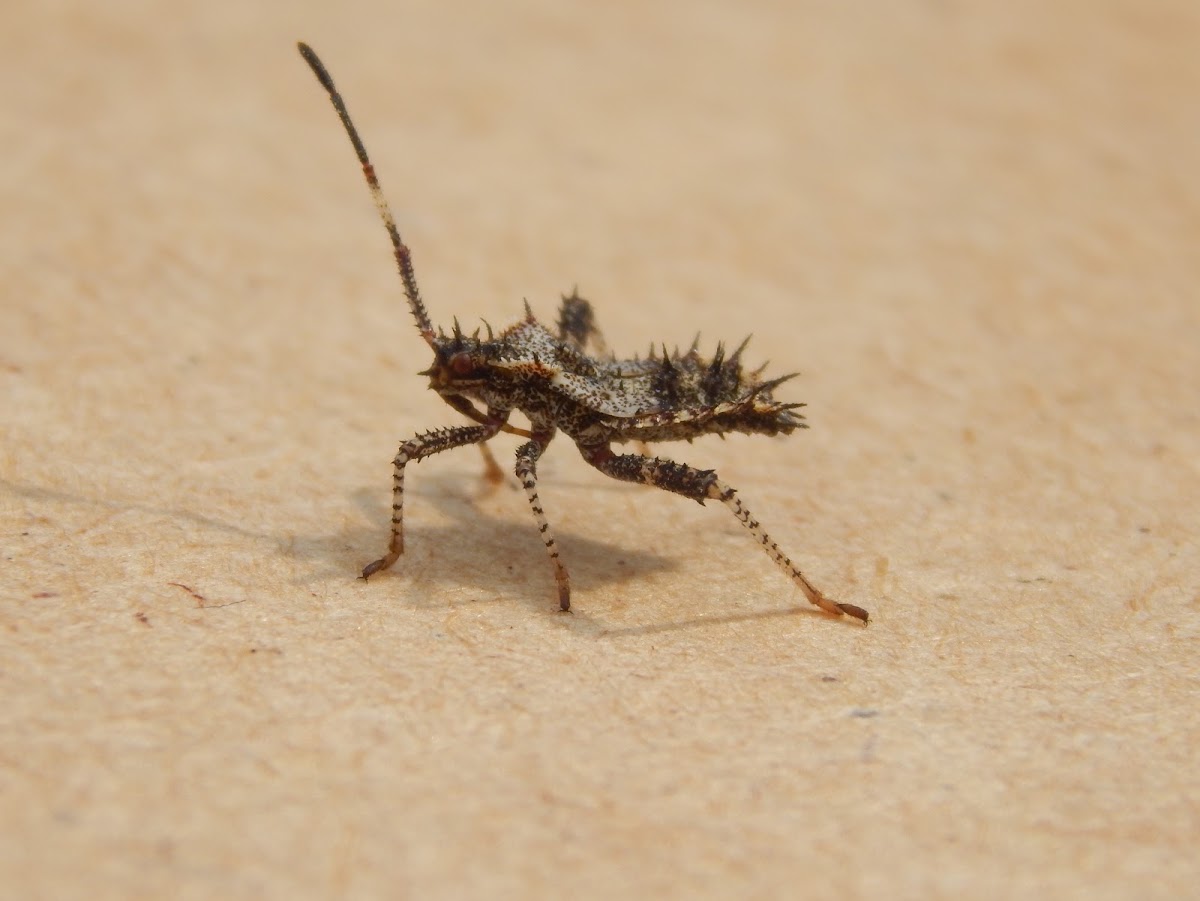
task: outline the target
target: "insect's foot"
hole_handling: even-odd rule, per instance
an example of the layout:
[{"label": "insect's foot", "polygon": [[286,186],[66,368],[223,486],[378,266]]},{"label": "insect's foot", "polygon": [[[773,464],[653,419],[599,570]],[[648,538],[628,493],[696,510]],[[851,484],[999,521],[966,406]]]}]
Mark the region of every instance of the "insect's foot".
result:
[{"label": "insect's foot", "polygon": [[570,612],[570,589],[569,584],[559,584],[559,595],[560,607],[562,612]]},{"label": "insect's foot", "polygon": [[840,612],[860,620],[865,624],[869,621],[869,612],[863,608],[850,604],[838,603],[835,605],[839,608]]},{"label": "insect's foot", "polygon": [[400,556],[400,552],[390,552],[386,556],[369,564],[362,569],[361,577],[364,581],[368,580],[371,576],[391,566]]},{"label": "insect's foot", "polygon": [[829,598],[805,580],[801,583],[809,599],[814,605],[827,612],[838,616],[847,615],[866,623],[868,622],[869,614],[867,610],[856,605],[836,602]]},{"label": "insect's foot", "polygon": [[488,448],[486,444],[479,444],[483,458],[484,466],[484,470],[482,474],[483,481],[490,486],[498,486],[504,482],[505,478],[505,471],[501,468]]}]

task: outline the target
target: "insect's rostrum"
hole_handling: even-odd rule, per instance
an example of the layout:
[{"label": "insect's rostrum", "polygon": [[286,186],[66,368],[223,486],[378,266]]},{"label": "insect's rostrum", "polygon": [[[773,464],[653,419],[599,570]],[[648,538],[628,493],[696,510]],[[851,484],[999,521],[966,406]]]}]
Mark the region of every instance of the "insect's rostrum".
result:
[{"label": "insect's rostrum", "polygon": [[[750,371],[741,364],[745,340],[730,354],[719,343],[711,358],[700,353],[698,338],[685,352],[652,343],[646,355],[621,360],[608,351],[598,330],[592,306],[575,291],[564,297],[554,331],[538,322],[527,304],[522,319],[497,334],[489,327],[466,334],[456,320],[448,333],[434,326],[419,292],[409,250],[402,240],[367,153],[332,78],[312,49],[300,42],[299,51],[325,88],[350,138],[391,243],[410,310],[421,336],[435,353],[432,365],[421,373],[446,403],[475,423],[424,432],[401,444],[394,461],[391,537],[386,555],[363,568],[363,579],[391,566],[403,552],[403,500],[406,465],[449,449],[475,444],[484,450],[489,476],[495,476],[495,464],[485,444],[503,431],[528,439],[517,451],[515,473],[527,496],[539,531],[554,568],[561,610],[570,609],[570,580],[538,493],[537,462],[558,431],[570,438],[588,463],[611,478],[653,486],[700,502],[715,500],[725,504],[812,604],[828,612],[868,621],[867,611],[855,605],[835,602],[819,591],[783,553],[730,487],[712,471],[641,453],[615,453],[613,444],[664,442],[732,432],[777,435],[805,427],[799,404],[776,401],[773,391],[794,375],[764,379],[762,367]],[[529,422],[528,430],[508,424],[512,412],[520,412]]]}]

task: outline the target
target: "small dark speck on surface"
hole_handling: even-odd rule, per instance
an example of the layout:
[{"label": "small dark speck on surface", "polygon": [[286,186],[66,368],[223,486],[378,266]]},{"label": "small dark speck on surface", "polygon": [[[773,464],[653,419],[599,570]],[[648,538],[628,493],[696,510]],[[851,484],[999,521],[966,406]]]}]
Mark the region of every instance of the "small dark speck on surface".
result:
[{"label": "small dark speck on surface", "polygon": [[872,718],[878,716],[879,712],[875,709],[863,708],[856,708],[850,711],[850,716],[854,718]]}]

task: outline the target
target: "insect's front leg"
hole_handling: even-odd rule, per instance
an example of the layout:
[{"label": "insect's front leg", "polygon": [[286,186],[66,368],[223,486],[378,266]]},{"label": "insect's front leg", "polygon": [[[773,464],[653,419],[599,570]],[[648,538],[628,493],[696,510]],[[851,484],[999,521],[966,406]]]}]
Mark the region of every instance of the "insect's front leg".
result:
[{"label": "insect's front leg", "polygon": [[499,432],[502,422],[498,421],[485,425],[444,428],[418,435],[401,445],[394,460],[393,493],[391,532],[388,552],[381,558],[365,566],[361,576],[364,580],[395,563],[404,550],[403,529],[403,502],[405,466],[410,463],[449,449],[488,441]]},{"label": "insect's front leg", "polygon": [[515,470],[516,476],[526,491],[532,511],[544,544],[554,567],[561,610],[566,611],[570,610],[570,582],[568,574],[560,559],[555,539],[540,502],[537,490],[536,464],[554,434],[554,431],[544,432],[535,431],[532,440],[518,449]]},{"label": "insect's front leg", "polygon": [[[450,395],[443,398],[449,405],[471,419],[485,425],[491,425],[499,421],[499,430],[530,437],[530,433],[521,429],[515,429],[506,424],[509,412],[494,408],[489,408],[486,414],[479,411],[467,397]],[[493,485],[500,485],[505,475],[484,440],[478,444],[484,463],[484,480]]]},{"label": "insect's front leg", "polygon": [[616,479],[650,485],[694,499],[703,504],[706,499],[718,499],[732,510],[736,517],[751,533],[771,558],[803,591],[809,602],[825,611],[841,616],[845,614],[867,622],[868,611],[854,605],[835,602],[827,597],[811,583],[783,552],[742,503],[734,489],[720,480],[713,470],[701,470],[669,460],[632,454],[617,455],[606,445],[579,448],[585,459],[602,472]]}]

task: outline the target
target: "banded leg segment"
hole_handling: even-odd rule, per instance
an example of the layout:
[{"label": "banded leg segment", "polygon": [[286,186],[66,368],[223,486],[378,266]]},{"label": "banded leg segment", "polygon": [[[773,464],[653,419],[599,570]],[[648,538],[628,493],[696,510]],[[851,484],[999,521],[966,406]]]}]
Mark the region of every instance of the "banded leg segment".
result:
[{"label": "banded leg segment", "polygon": [[533,439],[518,449],[515,470],[516,476],[526,491],[533,514],[544,544],[554,567],[560,605],[562,611],[570,611],[570,582],[568,573],[561,561],[554,536],[539,499],[537,487],[536,464],[554,434],[535,434]]},{"label": "banded leg segment", "polygon": [[719,500],[731,509],[740,522],[747,528],[779,568],[801,587],[810,603],[830,613],[838,615],[848,615],[867,623],[869,615],[868,611],[855,605],[836,602],[826,596],[811,583],[770,537],[737,496],[736,490],[715,478],[708,488],[708,497]]},{"label": "banded leg segment", "polygon": [[489,425],[452,427],[436,430],[418,435],[401,445],[394,460],[393,497],[390,541],[388,551],[385,556],[365,566],[361,574],[364,580],[395,563],[404,550],[403,529],[403,501],[405,466],[410,462],[414,462],[443,451],[472,444],[482,444],[499,433],[501,422]]},{"label": "banded leg segment", "polygon": [[848,615],[866,622],[869,612],[855,605],[838,603],[828,598],[811,583],[771,538],[737,496],[736,490],[720,480],[712,470],[701,470],[668,460],[631,454],[615,455],[608,445],[582,449],[586,460],[602,472],[616,479],[650,485],[691,498],[702,504],[708,499],[721,500],[751,533],[777,566],[801,588],[810,603],[834,615]]}]

